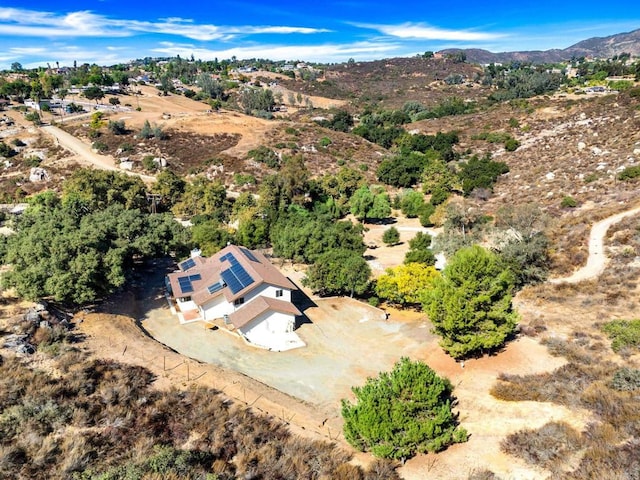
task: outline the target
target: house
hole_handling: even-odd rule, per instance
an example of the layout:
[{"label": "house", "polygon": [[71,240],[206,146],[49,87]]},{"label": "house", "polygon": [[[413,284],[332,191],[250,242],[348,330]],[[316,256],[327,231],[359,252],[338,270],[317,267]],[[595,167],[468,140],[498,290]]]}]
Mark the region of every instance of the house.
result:
[{"label": "house", "polygon": [[262,253],[230,244],[212,257],[205,258],[196,253],[178,265],[179,270],[168,275],[165,280],[168,293],[174,298],[181,322],[202,321],[236,332],[250,344],[264,348],[280,351],[305,345],[295,333],[296,319],[301,313],[291,301],[291,293],[297,289]]}]

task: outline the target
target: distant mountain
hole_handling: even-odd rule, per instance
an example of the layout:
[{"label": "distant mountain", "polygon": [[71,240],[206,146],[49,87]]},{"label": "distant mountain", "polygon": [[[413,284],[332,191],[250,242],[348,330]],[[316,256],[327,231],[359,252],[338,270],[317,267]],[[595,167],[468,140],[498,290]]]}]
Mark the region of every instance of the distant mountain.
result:
[{"label": "distant mountain", "polygon": [[608,58],[624,53],[629,53],[635,57],[640,57],[640,28],[631,32],[617,34],[606,37],[594,37],[577,43],[565,49],[554,49],[543,51],[524,51],[495,53],[480,49],[447,49],[439,52],[445,54],[456,53],[462,51],[466,54],[467,62],[484,64],[493,63],[508,63],[512,61],[524,61],[536,63],[548,63],[566,61],[574,57],[585,57]]}]

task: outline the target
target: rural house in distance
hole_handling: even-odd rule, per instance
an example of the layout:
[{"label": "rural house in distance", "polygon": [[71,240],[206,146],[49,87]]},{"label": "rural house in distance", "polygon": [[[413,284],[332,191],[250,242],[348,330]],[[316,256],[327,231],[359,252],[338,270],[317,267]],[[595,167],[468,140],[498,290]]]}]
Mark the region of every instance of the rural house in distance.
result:
[{"label": "rural house in distance", "polygon": [[305,345],[295,332],[296,316],[302,314],[291,301],[291,293],[297,287],[288,279],[261,253],[233,245],[229,245],[211,257],[205,258],[197,254],[179,264],[179,270],[168,275],[165,280],[168,291],[175,301],[181,323],[201,320],[236,332],[250,344],[275,351],[287,350]]}]

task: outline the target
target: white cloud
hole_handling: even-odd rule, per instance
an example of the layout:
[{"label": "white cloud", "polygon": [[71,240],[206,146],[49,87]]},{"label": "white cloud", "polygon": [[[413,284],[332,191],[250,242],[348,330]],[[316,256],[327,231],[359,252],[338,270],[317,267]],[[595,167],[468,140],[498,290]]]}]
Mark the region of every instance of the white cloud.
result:
[{"label": "white cloud", "polygon": [[174,17],[162,19],[156,22],[112,18],[86,11],[71,12],[61,15],[50,12],[42,12],[24,9],[0,7],[0,35],[46,37],[125,37],[140,33],[153,33],[186,37],[194,40],[205,41],[230,39],[237,35],[278,34],[310,34],[327,32],[329,30],[295,26],[220,26],[208,24],[197,24],[193,20]]},{"label": "white cloud", "polygon": [[392,25],[362,24],[353,24],[358,27],[376,30],[386,35],[404,39],[434,40],[447,41],[486,41],[505,37],[505,34],[500,34],[476,31],[468,29],[464,29],[454,30],[444,29],[423,24],[411,23],[402,23],[404,24]]},{"label": "white cloud", "polygon": [[193,54],[195,58],[206,60],[217,58],[230,58],[234,56],[239,59],[260,58],[267,58],[275,60],[305,60],[317,62],[340,62],[352,57],[362,60],[372,59],[390,55],[400,55],[400,44],[394,43],[359,42],[346,44],[300,45],[265,45],[243,46],[217,50],[216,49],[196,48],[192,45],[163,42],[161,47],[152,50],[157,56],[176,56],[187,57]]}]

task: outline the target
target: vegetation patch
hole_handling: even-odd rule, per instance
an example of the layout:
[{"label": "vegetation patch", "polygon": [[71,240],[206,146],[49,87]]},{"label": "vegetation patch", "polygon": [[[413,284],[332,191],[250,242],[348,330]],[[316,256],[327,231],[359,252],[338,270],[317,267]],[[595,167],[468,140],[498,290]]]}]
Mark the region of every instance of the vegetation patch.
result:
[{"label": "vegetation patch", "polygon": [[500,443],[502,451],[524,460],[528,463],[537,466],[553,471],[557,471],[566,465],[567,457],[581,448],[582,442],[580,433],[564,422],[549,422],[536,430],[530,429],[525,429],[509,435]]},{"label": "vegetation patch", "polygon": [[436,375],[426,364],[403,358],[396,364],[391,372],[383,372],[376,378],[369,378],[364,386],[351,388],[356,397],[355,405],[346,400],[342,400],[342,414],[345,420],[344,433],[346,440],[358,450],[369,451],[378,457],[387,458],[406,459],[420,453],[441,451],[451,444],[465,442],[467,438],[467,432],[458,425],[456,416],[451,409],[454,400],[452,396],[453,387],[449,381]]},{"label": "vegetation patch", "polygon": [[624,351],[635,352],[640,348],[640,319],[636,319],[632,320],[615,320],[607,323],[602,326],[602,330],[606,333],[611,340],[611,347],[616,353],[620,353]]}]

